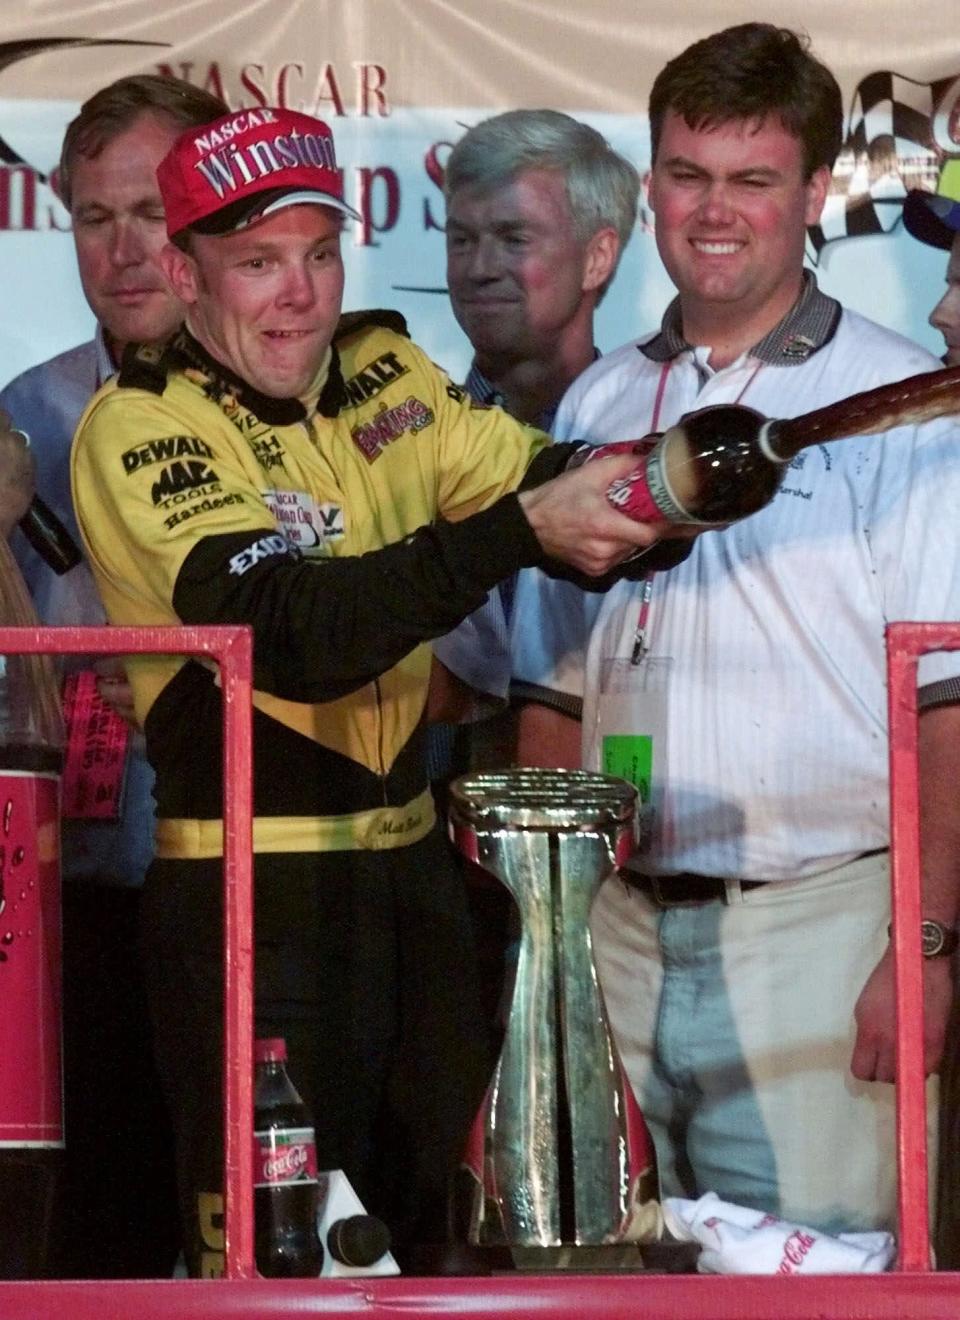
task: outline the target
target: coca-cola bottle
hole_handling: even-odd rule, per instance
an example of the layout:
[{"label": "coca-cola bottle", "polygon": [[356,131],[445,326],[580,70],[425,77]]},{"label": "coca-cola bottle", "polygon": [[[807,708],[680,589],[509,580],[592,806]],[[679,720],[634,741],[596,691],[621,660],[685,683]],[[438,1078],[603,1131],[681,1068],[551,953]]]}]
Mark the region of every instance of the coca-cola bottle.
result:
[{"label": "coca-cola bottle", "polygon": [[881,432],[898,425],[919,423],[960,411],[960,368],[942,372],[926,373],[860,393],[795,418],[770,420],[742,405],[717,405],[691,413],[665,432],[634,442],[615,442],[576,456],[572,465],[634,448],[641,458],[635,470],[609,487],[608,498],[619,510],[639,521],[664,524],[724,525],[758,511],[774,497],[789,462],[804,448],[841,438]]},{"label": "coca-cola bottle", "polygon": [[[57,684],[50,656],[0,654],[0,1278],[38,1278],[51,1273],[50,1244],[64,1140],[62,1104],[60,875],[59,870],[59,789],[63,736]],[[6,542],[0,539],[0,623],[15,626],[38,626],[23,580]]]},{"label": "coca-cola bottle", "polygon": [[738,405],[718,405],[691,414],[657,438],[635,470],[613,483],[608,491],[609,502],[635,520],[653,523],[713,525],[725,524],[760,510],[777,492],[788,457],[782,458],[761,443],[765,419],[757,411]]},{"label": "coca-cola bottle", "polygon": [[323,1250],[317,1231],[318,1190],[314,1127],[308,1109],[286,1073],[286,1042],[279,1037],[255,1041],[254,1135],[255,1256],[258,1270],[264,1277],[316,1277],[323,1264]]}]

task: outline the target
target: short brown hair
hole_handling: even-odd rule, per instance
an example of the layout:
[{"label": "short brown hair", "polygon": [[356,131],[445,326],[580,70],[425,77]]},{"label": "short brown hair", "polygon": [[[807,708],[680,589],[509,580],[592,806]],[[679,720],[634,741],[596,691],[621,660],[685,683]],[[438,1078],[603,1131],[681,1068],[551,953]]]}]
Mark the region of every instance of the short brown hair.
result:
[{"label": "short brown hair", "polygon": [[201,126],[229,112],[229,107],[218,97],[179,78],[145,74],[125,77],[96,92],[82,105],[79,113],[67,128],[62,148],[59,169],[59,194],[65,206],[70,209],[72,192],[71,171],[77,155],[93,160],[115,138],[128,130],[143,113],[152,113],[164,117],[184,129]]},{"label": "short brown hair", "polygon": [[664,119],[670,111],[682,116],[691,130],[714,127],[737,120],[761,121],[772,117],[802,143],[806,178],[822,166],[832,167],[841,146],[843,110],[840,88],[832,73],[809,52],[809,40],[790,30],[763,23],[748,23],[729,28],[696,42],[664,66],[652,86],[649,103],[652,157],[655,161]]}]

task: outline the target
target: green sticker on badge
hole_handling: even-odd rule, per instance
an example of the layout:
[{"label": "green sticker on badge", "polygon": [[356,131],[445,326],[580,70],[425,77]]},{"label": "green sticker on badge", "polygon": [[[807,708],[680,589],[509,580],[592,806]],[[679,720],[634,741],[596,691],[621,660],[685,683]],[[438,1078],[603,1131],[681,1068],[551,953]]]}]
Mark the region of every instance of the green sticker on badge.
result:
[{"label": "green sticker on badge", "polygon": [[603,772],[625,779],[637,787],[642,803],[649,803],[653,761],[653,737],[648,735],[608,735],[603,737],[602,750]]}]

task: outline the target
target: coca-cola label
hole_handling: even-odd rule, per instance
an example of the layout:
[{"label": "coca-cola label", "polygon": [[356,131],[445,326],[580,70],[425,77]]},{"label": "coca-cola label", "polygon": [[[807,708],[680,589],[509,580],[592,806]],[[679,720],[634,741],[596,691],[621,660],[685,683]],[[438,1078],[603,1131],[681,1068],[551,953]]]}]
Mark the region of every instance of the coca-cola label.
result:
[{"label": "coca-cola label", "polygon": [[[640,440],[613,442],[594,447],[580,462],[591,462],[597,459],[631,453],[637,456],[637,466],[623,477],[616,480],[607,488],[606,496],[612,506],[635,521],[656,524],[688,520],[668,494],[665,499],[659,474],[659,464],[654,461],[659,452],[660,433],[655,433]],[[581,463],[571,462],[568,467],[579,466]],[[656,471],[652,475],[651,464]]]},{"label": "coca-cola label", "polygon": [[0,773],[0,1147],[61,1147],[64,1141],[63,1128],[61,1042],[61,952],[58,781],[56,776],[3,769]]},{"label": "coca-cola label", "polygon": [[314,1132],[312,1128],[293,1128],[283,1129],[272,1128],[254,1131],[254,1187],[274,1186],[291,1183],[312,1183],[317,1181],[317,1165]]}]

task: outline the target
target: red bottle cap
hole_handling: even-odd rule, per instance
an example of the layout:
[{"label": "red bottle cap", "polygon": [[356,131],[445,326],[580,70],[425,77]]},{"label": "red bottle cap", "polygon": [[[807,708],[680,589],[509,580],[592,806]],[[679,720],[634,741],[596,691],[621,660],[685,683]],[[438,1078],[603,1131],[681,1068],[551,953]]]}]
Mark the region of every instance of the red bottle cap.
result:
[{"label": "red bottle cap", "polygon": [[273,1062],[285,1062],[287,1058],[286,1044],[283,1038],[256,1039],[254,1047],[254,1063]]}]

